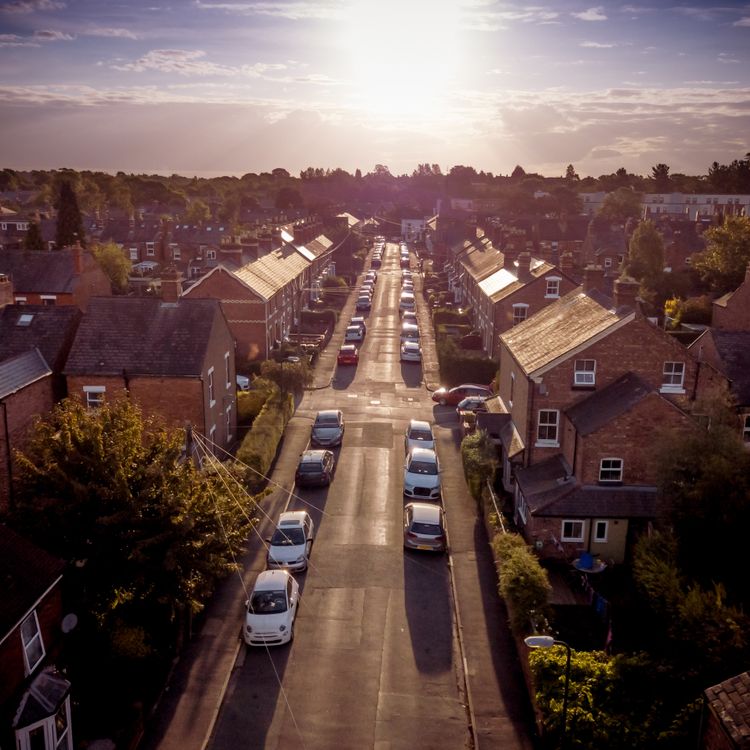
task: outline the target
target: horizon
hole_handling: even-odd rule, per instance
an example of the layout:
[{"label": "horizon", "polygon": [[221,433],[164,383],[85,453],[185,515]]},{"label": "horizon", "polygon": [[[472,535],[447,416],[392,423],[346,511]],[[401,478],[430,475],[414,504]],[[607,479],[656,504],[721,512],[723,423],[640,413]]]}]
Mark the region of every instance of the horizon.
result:
[{"label": "horizon", "polygon": [[641,4],[561,2],[540,7],[480,0],[446,0],[442,3],[350,0],[185,0],[167,7],[136,1],[119,4],[82,0],[12,0],[0,3],[0,115],[5,126],[0,163],[21,171],[69,168],[113,173],[229,177],[284,168],[294,177],[311,165],[369,172],[382,163],[396,176],[411,173],[419,163],[439,164],[444,173],[460,164],[497,175],[509,175],[516,165],[549,178],[563,176],[569,163],[581,177],[611,174],[623,166],[630,174],[649,176],[652,165],[667,163],[672,174],[704,175],[714,161],[727,164],[750,153],[750,5],[733,0],[716,7],[675,6],[662,1]]}]

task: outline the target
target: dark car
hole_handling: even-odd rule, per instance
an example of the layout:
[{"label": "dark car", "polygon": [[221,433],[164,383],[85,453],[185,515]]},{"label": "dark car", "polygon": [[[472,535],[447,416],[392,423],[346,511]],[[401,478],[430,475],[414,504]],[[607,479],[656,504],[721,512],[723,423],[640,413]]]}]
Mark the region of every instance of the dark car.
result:
[{"label": "dark car", "polygon": [[331,450],[307,450],[301,454],[295,474],[295,483],[300,486],[329,486],[335,472],[335,456]]},{"label": "dark car", "polygon": [[345,430],[345,424],[343,414],[340,410],[329,409],[318,412],[312,426],[311,435],[311,442],[319,446],[333,447],[341,444]]},{"label": "dark car", "polygon": [[442,405],[446,405],[457,406],[459,402],[468,397],[473,396],[480,396],[486,398],[492,397],[492,392],[487,386],[469,383],[460,385],[450,389],[442,388],[437,389],[432,395],[432,400]]}]

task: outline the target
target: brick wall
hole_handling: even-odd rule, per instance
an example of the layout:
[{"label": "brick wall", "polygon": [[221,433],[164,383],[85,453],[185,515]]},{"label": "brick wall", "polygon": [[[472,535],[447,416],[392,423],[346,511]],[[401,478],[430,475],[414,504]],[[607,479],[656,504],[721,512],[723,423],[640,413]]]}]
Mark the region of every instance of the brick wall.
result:
[{"label": "brick wall", "polygon": [[721,329],[750,331],[750,267],[749,265],[744,281],[732,295],[724,307],[713,305],[712,320],[712,326]]},{"label": "brick wall", "polygon": [[723,729],[721,723],[714,713],[709,707],[704,710],[704,719],[703,730],[700,745],[700,750],[737,750],[737,746],[732,742]]}]

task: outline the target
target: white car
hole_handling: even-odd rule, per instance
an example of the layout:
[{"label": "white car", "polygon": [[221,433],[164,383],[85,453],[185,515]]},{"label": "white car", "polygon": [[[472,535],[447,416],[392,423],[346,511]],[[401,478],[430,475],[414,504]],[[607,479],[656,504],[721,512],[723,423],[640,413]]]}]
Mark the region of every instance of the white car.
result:
[{"label": "white car", "polygon": [[294,624],[299,602],[299,586],[291,574],[284,570],[268,570],[259,574],[249,598],[246,603],[246,613],[243,637],[247,646],[259,646],[280,645],[290,642],[294,636]]},{"label": "white car", "polygon": [[401,327],[400,338],[402,342],[408,340],[415,341],[419,341],[420,337],[420,331],[417,324],[409,322],[403,322]]},{"label": "white car", "polygon": [[417,447],[412,449],[407,455],[404,467],[404,487],[403,494],[408,497],[419,499],[439,500],[441,496],[440,468],[438,458],[434,450],[430,449]]},{"label": "white car", "polygon": [[268,540],[267,561],[267,566],[270,570],[275,568],[301,572],[307,569],[314,536],[314,524],[309,514],[305,511],[281,512],[274,535]]},{"label": "white car", "polygon": [[406,454],[413,448],[419,447],[434,450],[435,446],[434,436],[431,425],[427,421],[411,419],[406,429],[404,439],[404,443]]},{"label": "white car", "polygon": [[417,340],[405,340],[401,342],[400,353],[400,361],[405,362],[421,362],[422,357],[421,346]]},{"label": "white car", "polygon": [[349,342],[359,342],[363,341],[364,337],[364,332],[361,326],[357,325],[351,325],[347,327],[345,334],[344,341]]},{"label": "white car", "polygon": [[250,383],[250,379],[245,375],[237,374],[236,377],[236,386],[238,390],[247,391],[249,390]]}]

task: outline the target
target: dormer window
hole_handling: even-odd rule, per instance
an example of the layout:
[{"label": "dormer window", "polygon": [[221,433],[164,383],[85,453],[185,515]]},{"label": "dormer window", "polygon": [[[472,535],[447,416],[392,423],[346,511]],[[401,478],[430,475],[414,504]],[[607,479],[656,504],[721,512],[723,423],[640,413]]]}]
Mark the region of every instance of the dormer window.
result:
[{"label": "dormer window", "polygon": [[545,298],[558,298],[560,289],[560,277],[547,277],[546,281],[546,285]]}]

